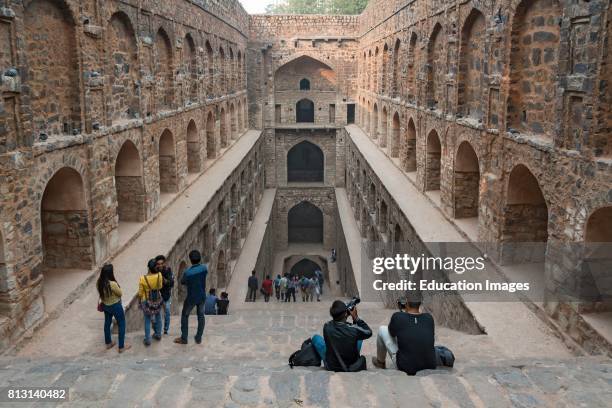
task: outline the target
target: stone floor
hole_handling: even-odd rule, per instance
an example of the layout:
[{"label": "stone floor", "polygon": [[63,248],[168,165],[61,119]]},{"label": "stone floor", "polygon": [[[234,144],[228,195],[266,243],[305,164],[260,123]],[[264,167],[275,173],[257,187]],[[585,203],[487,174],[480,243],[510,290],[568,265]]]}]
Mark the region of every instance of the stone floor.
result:
[{"label": "stone floor", "polygon": [[[426,371],[413,378],[395,370],[373,369],[359,373],[329,373],[320,368],[288,368],[287,358],[307,337],[321,330],[322,323],[328,319],[329,297],[320,303],[246,303],[230,310],[231,315],[207,317],[204,344],[175,345],[172,340],[178,333],[178,319],[174,316],[170,335],[148,348],[143,347],[141,332],[129,333],[128,340],[134,347],[124,354],[105,350],[101,341],[87,345],[85,352],[75,357],[46,357],[43,349],[26,357],[8,357],[0,360],[0,386],[23,386],[70,387],[70,401],[63,406],[102,407],[181,407],[186,406],[221,407],[397,407],[401,406],[432,407],[607,407],[612,399],[612,361],[595,358],[551,358],[545,355],[540,358],[512,358],[487,335],[468,335],[443,328],[437,328],[437,343],[446,345],[455,351],[457,359],[455,368]],[[382,309],[378,304],[362,304],[359,313],[374,328],[388,321],[391,311]],[[365,341],[363,351],[368,357],[375,353],[375,339]],[[17,407],[26,407],[29,403],[17,403]],[[192,318],[192,334],[196,318]]]}]

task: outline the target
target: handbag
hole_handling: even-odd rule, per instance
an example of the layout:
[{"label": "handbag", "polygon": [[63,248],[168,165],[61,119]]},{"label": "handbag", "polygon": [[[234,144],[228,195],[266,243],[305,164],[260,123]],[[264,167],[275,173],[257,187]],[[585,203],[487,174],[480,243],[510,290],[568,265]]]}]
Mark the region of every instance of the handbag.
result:
[{"label": "handbag", "polygon": [[100,301],[102,300],[98,300],[97,309],[98,312],[104,312],[104,306],[102,302]]}]

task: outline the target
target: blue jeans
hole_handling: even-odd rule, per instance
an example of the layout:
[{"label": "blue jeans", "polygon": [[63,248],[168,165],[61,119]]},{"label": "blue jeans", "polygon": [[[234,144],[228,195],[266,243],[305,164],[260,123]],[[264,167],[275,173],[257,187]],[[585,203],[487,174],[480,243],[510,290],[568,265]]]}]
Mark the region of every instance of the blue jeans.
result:
[{"label": "blue jeans", "polygon": [[181,316],[181,337],[184,341],[188,341],[188,319],[190,314],[194,307],[196,307],[197,317],[198,323],[197,327],[197,331],[195,337],[196,342],[200,342],[204,331],[205,323],[204,310],[205,306],[205,302],[203,301],[197,304],[192,303],[185,300],[182,311]]},{"label": "blue jeans", "polygon": [[126,327],[125,316],[121,301],[109,306],[105,305],[103,307],[105,319],[104,326],[104,330],[105,344],[110,345],[112,342],[111,331],[111,327],[113,316],[117,322],[118,328],[119,347],[120,349],[124,348],[124,344]]},{"label": "blue jeans", "polygon": [[168,333],[170,324],[171,308],[171,299],[168,299],[168,300],[164,302],[164,333]]},{"label": "blue jeans", "polygon": [[151,324],[153,318],[154,335],[161,337],[161,324],[162,326],[161,317],[161,311],[154,315],[150,315],[144,314],[144,326],[145,336],[144,340],[147,344],[151,342]]},{"label": "blue jeans", "polygon": [[[324,340],[323,336],[317,334],[312,336],[311,340],[314,347],[323,362],[324,366],[326,366],[325,362],[326,350],[326,344]],[[359,354],[362,347],[363,340],[357,340],[357,347]]]}]

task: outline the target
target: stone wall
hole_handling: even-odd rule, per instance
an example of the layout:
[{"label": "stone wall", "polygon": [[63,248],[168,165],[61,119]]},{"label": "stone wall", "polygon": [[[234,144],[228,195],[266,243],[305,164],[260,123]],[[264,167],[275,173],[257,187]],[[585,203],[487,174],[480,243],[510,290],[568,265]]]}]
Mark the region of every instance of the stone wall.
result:
[{"label": "stone wall", "polygon": [[[89,269],[99,266],[119,249],[118,224],[124,221],[148,221],[161,211],[160,190],[181,192],[187,184],[187,173],[203,171],[205,161],[211,162],[224,152],[219,146],[229,147],[247,128],[246,67],[248,17],[237,0],[209,2],[198,0],[153,1],[143,4],[114,0],[102,2],[91,0],[35,0],[27,2],[8,0],[0,8],[0,225],[4,256],[0,279],[0,319],[8,318],[11,323],[9,336],[2,325],[3,346],[39,323],[45,314],[41,295],[45,277],[43,267],[82,268]],[[41,213],[41,203],[52,189],[66,202],[77,200],[82,203],[77,222],[75,216],[64,222],[54,222],[58,214]],[[159,151],[161,135],[171,133],[172,172],[164,172],[165,158]],[[50,179],[63,172],[72,172],[79,181],[50,188]],[[128,142],[136,152],[119,160],[119,153]],[[163,175],[170,174],[170,183],[160,179],[160,165]],[[68,239],[54,233],[66,231]],[[199,168],[187,164],[201,163]]]},{"label": "stone wall", "polygon": [[[399,158],[402,169],[409,173],[421,190],[426,191],[438,187],[431,179],[433,167],[427,138],[434,130],[440,139],[440,207],[449,220],[469,216],[477,220],[478,232],[472,239],[480,242],[490,256],[509,263],[545,260],[547,282],[554,294],[556,285],[581,286],[578,255],[556,250],[566,243],[585,242],[590,214],[611,207],[612,168],[609,159],[611,134],[608,91],[610,79],[611,8],[608,2],[598,1],[577,4],[544,0],[499,2],[488,4],[473,0],[460,4],[438,1],[372,0],[360,18],[358,62],[358,123],[383,148],[380,132],[387,124],[380,122],[383,109],[399,112],[401,123]],[[579,310],[588,310],[551,301],[547,309],[554,320],[563,317],[563,327],[570,333],[584,333],[572,337],[580,344],[589,344],[589,335]],[[467,142],[477,158],[478,182],[470,180],[469,191],[478,184],[477,213],[460,211],[466,202],[473,207],[474,193],[468,195],[459,166],[459,147]],[[543,199],[536,209],[532,203],[512,202],[510,193],[525,182],[512,179],[512,174],[523,165],[532,176]],[[526,252],[520,242],[541,241],[541,250]],[[412,140],[416,140],[416,156],[412,156]],[[415,159],[416,167],[406,165]]]}]

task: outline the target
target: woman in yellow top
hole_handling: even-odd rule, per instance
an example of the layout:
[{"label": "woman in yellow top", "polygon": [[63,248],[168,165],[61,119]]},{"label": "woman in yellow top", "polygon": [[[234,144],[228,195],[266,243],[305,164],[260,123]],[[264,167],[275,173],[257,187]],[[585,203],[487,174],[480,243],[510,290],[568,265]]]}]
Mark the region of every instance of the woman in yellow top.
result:
[{"label": "woman in yellow top", "polygon": [[139,290],[138,294],[140,303],[140,307],[143,312],[144,318],[144,329],[145,333],[144,342],[145,346],[151,345],[151,322],[153,319],[154,325],[154,333],[153,338],[157,340],[161,340],[161,309],[163,305],[163,300],[160,291],[163,285],[163,275],[157,270],[155,260],[151,259],[148,263],[148,273],[140,277],[139,284]]},{"label": "woman in yellow top", "polygon": [[107,264],[102,267],[100,275],[97,281],[97,289],[105,316],[104,331],[105,342],[107,349],[111,349],[116,343],[112,341],[111,334],[111,323],[114,316],[118,326],[119,340],[119,346],[118,351],[121,353],[132,346],[125,344],[125,336],[126,326],[124,310],[121,301],[122,291],[114,276],[114,269],[112,264]]}]

